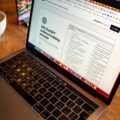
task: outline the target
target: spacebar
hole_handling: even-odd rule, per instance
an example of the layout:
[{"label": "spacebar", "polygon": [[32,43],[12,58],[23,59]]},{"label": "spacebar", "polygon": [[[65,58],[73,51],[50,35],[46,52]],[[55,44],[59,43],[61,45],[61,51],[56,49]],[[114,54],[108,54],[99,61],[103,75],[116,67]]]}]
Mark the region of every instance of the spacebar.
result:
[{"label": "spacebar", "polygon": [[9,84],[23,97],[32,107],[36,102],[36,100],[32,97],[22,88],[14,81]]}]

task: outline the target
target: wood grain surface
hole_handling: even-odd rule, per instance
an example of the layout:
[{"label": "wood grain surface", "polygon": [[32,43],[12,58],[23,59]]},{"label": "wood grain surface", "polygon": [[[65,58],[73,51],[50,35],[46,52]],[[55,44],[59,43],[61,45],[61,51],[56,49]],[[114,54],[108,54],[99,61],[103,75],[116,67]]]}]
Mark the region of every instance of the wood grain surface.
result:
[{"label": "wood grain surface", "polygon": [[0,38],[0,59],[1,59],[6,56],[9,55],[14,52],[20,49],[25,47],[27,31],[27,27],[24,25],[19,26],[17,23],[17,17],[15,13],[11,13],[14,11],[10,11],[6,13],[7,15],[7,25],[6,29],[4,33]]},{"label": "wood grain surface", "polygon": [[[15,9],[10,9],[12,10],[7,10],[7,27],[5,33],[1,36],[0,41],[0,59],[1,59],[7,56],[20,49],[25,47],[26,40],[27,34],[27,30],[26,26],[22,25],[23,26],[19,26],[17,23],[17,18]],[[111,104],[111,105],[108,106],[108,108],[101,117],[100,120],[120,120],[120,86],[119,89],[118,89],[116,94]]]}]

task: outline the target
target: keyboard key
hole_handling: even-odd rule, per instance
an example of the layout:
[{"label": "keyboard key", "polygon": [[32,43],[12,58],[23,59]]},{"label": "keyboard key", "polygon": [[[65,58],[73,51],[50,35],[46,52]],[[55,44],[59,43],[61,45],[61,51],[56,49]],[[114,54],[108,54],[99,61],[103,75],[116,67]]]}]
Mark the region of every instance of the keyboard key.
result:
[{"label": "keyboard key", "polygon": [[36,83],[33,87],[36,89],[40,89],[41,85],[38,83]]},{"label": "keyboard key", "polygon": [[14,81],[9,84],[23,97],[32,107],[36,102],[36,100],[32,97],[23,89],[15,82]]},{"label": "keyboard key", "polygon": [[25,87],[25,90],[28,92],[32,90],[33,89],[32,86],[29,85]]},{"label": "keyboard key", "polygon": [[86,103],[82,106],[83,109],[87,111],[87,112],[91,114],[92,113],[93,113],[95,109],[91,107],[91,106]]},{"label": "keyboard key", "polygon": [[53,97],[49,99],[51,103],[55,104],[58,100],[54,95]]},{"label": "keyboard key", "polygon": [[36,100],[38,101],[42,100],[43,96],[39,94],[38,93],[35,97]]},{"label": "keyboard key", "polygon": [[57,93],[56,91],[54,95],[58,98],[62,96],[62,93],[59,91],[57,91]]},{"label": "keyboard key", "polygon": [[31,80],[28,82],[32,85],[36,84],[37,81],[35,80]]},{"label": "keyboard key", "polygon": [[54,87],[51,87],[50,89],[49,87],[49,91],[52,93],[56,92],[58,90]]},{"label": "keyboard key", "polygon": [[45,69],[41,64],[39,64],[38,71],[39,75],[40,74],[44,73]]},{"label": "keyboard key", "polygon": [[59,99],[64,103],[66,103],[69,99],[65,96],[63,96]]},{"label": "keyboard key", "polygon": [[27,64],[24,63],[20,66],[23,68],[27,67]]},{"label": "keyboard key", "polygon": [[37,103],[33,108],[39,113],[43,111],[44,109],[44,107],[39,103]]},{"label": "keyboard key", "polygon": [[61,109],[65,106],[60,100],[57,104],[56,102],[56,107],[59,109]]},{"label": "keyboard key", "polygon": [[41,114],[41,116],[45,119],[47,119],[50,115],[50,113],[46,110],[44,110]]},{"label": "keyboard key", "polygon": [[72,112],[71,112],[68,117],[71,119],[69,120],[75,120],[79,117],[78,116],[76,113]]},{"label": "keyboard key", "polygon": [[33,96],[35,96],[38,92],[34,89],[30,91],[30,94]]},{"label": "keyboard key", "polygon": [[44,72],[41,68],[40,70],[38,70],[39,75],[40,75]]},{"label": "keyboard key", "polygon": [[32,76],[35,76],[37,73],[36,72],[32,70],[33,71],[31,71],[28,73]]},{"label": "keyboard key", "polygon": [[23,82],[23,79],[21,78],[17,78],[15,81],[19,84]]},{"label": "keyboard key", "polygon": [[57,119],[53,116],[51,116],[46,120],[55,120]]},{"label": "keyboard key", "polygon": [[47,89],[51,87],[51,83],[50,85],[47,81],[43,86]]},{"label": "keyboard key", "polygon": [[80,107],[76,105],[73,109],[73,111],[77,114],[78,114],[82,111],[82,107],[81,109]]},{"label": "keyboard key", "polygon": [[77,97],[77,94],[76,96],[73,92],[69,97],[70,99],[74,101]]},{"label": "keyboard key", "polygon": [[0,62],[0,66],[3,67],[3,68],[8,66],[6,62],[2,62],[1,64]]},{"label": "keyboard key", "polygon": [[45,81],[42,77],[39,81],[39,82],[41,86],[44,82],[45,84]]},{"label": "keyboard key", "polygon": [[[9,66],[13,65],[13,63],[10,58],[7,62]],[[0,65],[1,67],[1,63]]]},{"label": "keyboard key", "polygon": [[33,68],[33,69],[37,72],[41,69],[37,66]]},{"label": "keyboard key", "polygon": [[57,87],[60,83],[59,82],[55,80],[55,82],[54,80],[51,84],[55,87]]},{"label": "keyboard key", "polygon": [[28,83],[24,81],[23,82],[22,81],[20,85],[24,88],[28,86]]},{"label": "keyboard key", "polygon": [[80,106],[85,102],[81,99],[79,98],[74,102],[76,103]]},{"label": "keyboard key", "polygon": [[40,80],[41,78],[42,77],[38,74],[37,73],[34,77],[35,80]]},{"label": "keyboard key", "polygon": [[67,115],[72,111],[66,106],[62,109],[62,112]]},{"label": "keyboard key", "polygon": [[65,104],[70,108],[72,108],[76,105],[75,104],[74,102],[70,100],[71,101],[69,101]]},{"label": "keyboard key", "polygon": [[62,91],[66,88],[64,86],[60,84],[57,88],[58,88],[58,90]]},{"label": "keyboard key", "polygon": [[46,72],[45,72],[41,75],[43,78],[47,78],[48,77],[48,73]]},{"label": "keyboard key", "polygon": [[[13,77],[12,77],[9,75],[7,75],[6,72],[4,77],[7,82],[12,82],[13,81]],[[3,75],[3,74],[2,73],[2,75]]]},{"label": "keyboard key", "polygon": [[45,107],[46,106],[50,103],[49,102],[47,99],[43,99],[40,103]]},{"label": "keyboard key", "polygon": [[50,104],[45,108],[50,112],[51,112],[56,108],[51,104]]},{"label": "keyboard key", "polygon": [[0,68],[0,77],[2,75],[4,71],[3,72],[2,68]]},{"label": "keyboard key", "polygon": [[17,68],[16,71],[17,72],[21,72],[21,68]]},{"label": "keyboard key", "polygon": [[23,77],[24,77],[28,74],[26,72],[22,72],[21,75]]},{"label": "keyboard key", "polygon": [[47,90],[43,87],[39,89],[39,92],[42,94],[44,94]]},{"label": "keyboard key", "polygon": [[18,67],[16,64],[11,65],[12,68],[14,69]]},{"label": "keyboard key", "polygon": [[80,113],[80,116],[78,120],[86,120],[89,116],[89,114],[87,112],[83,111]]},{"label": "keyboard key", "polygon": [[57,108],[56,110],[51,113],[57,118],[62,114]]},{"label": "keyboard key", "polygon": [[58,120],[69,120],[69,118],[68,118],[64,115],[61,116],[61,118],[60,116]]},{"label": "keyboard key", "polygon": [[27,75],[26,76],[24,79],[29,82],[30,81],[32,80],[31,76]]},{"label": "keyboard key", "polygon": [[6,72],[11,75],[12,75],[16,73],[14,70],[10,69],[10,70]]},{"label": "keyboard key", "polygon": [[51,76],[50,76],[46,79],[50,84],[55,78]]},{"label": "keyboard key", "polygon": [[98,105],[89,99],[81,93],[78,91],[74,90],[79,97],[83,99],[82,100],[89,104],[94,108],[97,109],[98,107]]},{"label": "keyboard key", "polygon": [[67,89],[66,88],[63,92],[64,94],[68,96],[69,95],[71,94],[71,91]]},{"label": "keyboard key", "polygon": [[50,92],[48,92],[43,95],[48,99],[53,96],[52,95]]},{"label": "keyboard key", "polygon": [[32,70],[31,67],[27,67],[26,70],[28,72],[30,72]]},{"label": "keyboard key", "polygon": [[7,74],[14,79],[16,79],[20,76],[18,74],[14,73],[10,75],[11,74]]}]

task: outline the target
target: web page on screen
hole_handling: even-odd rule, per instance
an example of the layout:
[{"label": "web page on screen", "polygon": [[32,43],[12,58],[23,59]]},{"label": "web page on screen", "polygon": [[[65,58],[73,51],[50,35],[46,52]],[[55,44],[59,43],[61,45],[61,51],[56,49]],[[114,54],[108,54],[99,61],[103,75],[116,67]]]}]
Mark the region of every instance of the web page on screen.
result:
[{"label": "web page on screen", "polygon": [[116,80],[118,74],[120,70],[120,62],[119,64],[120,58],[120,39],[119,41],[120,35],[120,12],[116,9],[111,9],[106,6],[102,6],[97,3],[92,1],[80,0],[39,0],[38,4],[35,1],[35,7],[33,12],[33,16],[29,38],[29,42],[33,44],[37,50],[51,60],[70,73],[75,76],[88,85],[100,93],[104,96],[108,98],[111,91]]}]

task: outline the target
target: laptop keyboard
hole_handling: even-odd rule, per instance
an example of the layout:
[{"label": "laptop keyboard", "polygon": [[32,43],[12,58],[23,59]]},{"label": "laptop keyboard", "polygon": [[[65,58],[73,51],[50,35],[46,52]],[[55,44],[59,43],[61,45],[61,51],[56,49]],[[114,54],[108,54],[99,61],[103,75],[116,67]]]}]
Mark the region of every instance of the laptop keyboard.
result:
[{"label": "laptop keyboard", "polygon": [[82,94],[66,83],[64,81],[54,74],[49,70],[34,59],[31,56],[24,52],[22,52],[16,56],[0,64],[0,76],[1,76],[19,93],[31,106],[35,111],[41,115],[44,119],[49,120],[86,120],[89,116],[91,114],[98,108],[98,105],[94,103],[94,102],[90,100]]}]

